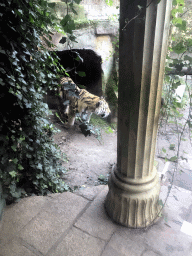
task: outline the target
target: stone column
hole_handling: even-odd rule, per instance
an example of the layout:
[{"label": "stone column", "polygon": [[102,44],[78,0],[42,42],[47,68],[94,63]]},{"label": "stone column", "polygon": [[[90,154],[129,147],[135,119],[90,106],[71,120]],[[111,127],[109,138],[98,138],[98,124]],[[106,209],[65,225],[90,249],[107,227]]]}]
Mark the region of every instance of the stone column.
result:
[{"label": "stone column", "polygon": [[158,204],[160,188],[159,177],[154,166],[154,158],[159,115],[161,102],[161,96],[165,61],[167,49],[171,6],[172,0],[161,0],[159,5],[157,0],[120,0],[120,26],[119,71],[118,113],[117,164],[113,170],[109,182],[109,191],[105,203],[106,211],[113,220],[128,227],[135,228],[141,228],[151,225],[156,218],[160,209]]}]

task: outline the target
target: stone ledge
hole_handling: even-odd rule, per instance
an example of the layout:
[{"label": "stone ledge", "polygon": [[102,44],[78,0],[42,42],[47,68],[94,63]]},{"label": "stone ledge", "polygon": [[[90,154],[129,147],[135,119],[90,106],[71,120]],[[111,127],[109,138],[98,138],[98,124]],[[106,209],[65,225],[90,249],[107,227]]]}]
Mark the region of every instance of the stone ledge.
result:
[{"label": "stone ledge", "polygon": [[108,20],[104,21],[99,21],[98,24],[95,29],[95,34],[98,35],[117,35],[119,27],[119,23],[114,21],[112,22]]}]

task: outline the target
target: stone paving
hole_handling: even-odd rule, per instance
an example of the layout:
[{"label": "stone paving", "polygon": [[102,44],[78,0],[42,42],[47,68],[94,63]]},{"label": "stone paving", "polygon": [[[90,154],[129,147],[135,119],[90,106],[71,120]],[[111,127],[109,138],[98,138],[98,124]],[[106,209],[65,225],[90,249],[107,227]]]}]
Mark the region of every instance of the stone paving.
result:
[{"label": "stone paving", "polygon": [[[184,223],[187,228],[192,222],[192,192],[188,190],[175,186],[173,186],[161,219],[147,229],[129,229],[113,222],[107,215],[104,208],[104,203],[108,190],[108,185],[96,186],[98,187],[86,188],[75,193],[66,192],[61,194],[51,194],[45,197],[39,196],[34,196],[23,199],[18,203],[6,207],[4,213],[0,229],[0,256],[192,256],[192,230],[188,230],[189,234],[185,234]],[[166,184],[162,184],[160,196],[164,201],[168,190]]]}]

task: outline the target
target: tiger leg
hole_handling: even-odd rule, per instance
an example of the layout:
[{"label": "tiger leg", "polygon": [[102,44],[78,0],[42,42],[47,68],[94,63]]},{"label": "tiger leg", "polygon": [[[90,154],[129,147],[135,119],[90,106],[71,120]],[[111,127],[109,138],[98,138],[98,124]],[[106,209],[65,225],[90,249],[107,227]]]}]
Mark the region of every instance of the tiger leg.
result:
[{"label": "tiger leg", "polygon": [[91,118],[92,112],[91,112],[87,114],[87,122],[89,123]]},{"label": "tiger leg", "polygon": [[68,125],[70,126],[74,126],[75,121],[75,117],[76,115],[74,110],[72,106],[69,106],[68,117]]},{"label": "tiger leg", "polygon": [[70,116],[68,118],[68,125],[70,126],[74,126],[75,119],[75,115],[74,117]]}]

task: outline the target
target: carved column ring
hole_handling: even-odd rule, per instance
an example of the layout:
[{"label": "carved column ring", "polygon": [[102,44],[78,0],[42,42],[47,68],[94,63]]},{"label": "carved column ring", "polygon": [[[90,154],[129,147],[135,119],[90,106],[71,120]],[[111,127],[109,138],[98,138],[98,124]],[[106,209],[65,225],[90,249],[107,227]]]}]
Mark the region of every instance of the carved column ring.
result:
[{"label": "carved column ring", "polygon": [[156,186],[160,186],[159,183],[159,175],[156,173],[155,177],[151,180],[149,181],[151,182],[142,183],[138,184],[140,183],[135,184],[127,182],[128,178],[125,182],[125,180],[120,180],[118,176],[114,173],[116,172],[112,172],[111,174],[113,182],[118,188],[124,190],[124,191],[132,194],[132,193],[136,194],[146,192],[144,191],[148,191],[152,189]]}]

